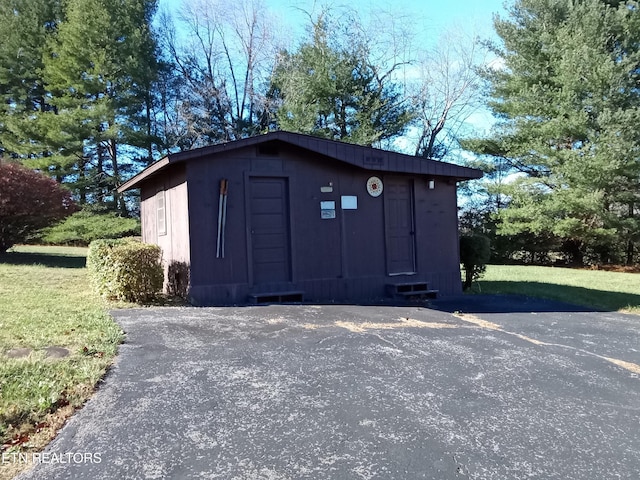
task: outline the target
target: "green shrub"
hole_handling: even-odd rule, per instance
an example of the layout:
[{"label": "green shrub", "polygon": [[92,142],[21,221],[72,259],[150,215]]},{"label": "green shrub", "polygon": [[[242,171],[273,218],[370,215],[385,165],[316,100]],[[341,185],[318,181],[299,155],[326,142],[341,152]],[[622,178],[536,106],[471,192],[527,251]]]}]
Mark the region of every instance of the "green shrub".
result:
[{"label": "green shrub", "polygon": [[478,280],[486,270],[486,265],[490,258],[491,251],[489,238],[480,234],[468,234],[460,237],[460,259],[465,271],[465,280],[462,287],[466,290],[471,287],[474,280]]},{"label": "green shrub", "polygon": [[164,274],[161,262],[161,248],[156,245],[145,244],[133,239],[103,239],[94,241],[90,244],[87,259],[87,267],[89,271],[93,287],[97,293],[107,298],[136,302],[146,302],[157,296],[162,290]]},{"label": "green shrub", "polygon": [[114,248],[117,244],[127,240],[117,240],[99,239],[90,243],[87,255],[86,264],[93,289],[101,296],[109,297],[114,288],[112,285],[113,281],[111,255]]},{"label": "green shrub", "polygon": [[140,223],[139,219],[122,217],[113,212],[106,212],[98,213],[85,209],[75,213],[60,223],[42,231],[41,241],[47,244],[64,245],[87,246],[94,240],[119,238],[140,235]]}]

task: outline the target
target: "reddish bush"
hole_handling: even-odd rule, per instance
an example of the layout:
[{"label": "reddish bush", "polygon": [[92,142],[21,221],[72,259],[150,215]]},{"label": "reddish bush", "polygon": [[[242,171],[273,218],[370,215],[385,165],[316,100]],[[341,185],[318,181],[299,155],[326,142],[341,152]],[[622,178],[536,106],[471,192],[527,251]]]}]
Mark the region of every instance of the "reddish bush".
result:
[{"label": "reddish bush", "polygon": [[64,218],[76,210],[70,192],[63,188],[54,180],[42,174],[12,162],[0,162],[0,254],[4,252],[13,245],[28,240],[35,232]]}]

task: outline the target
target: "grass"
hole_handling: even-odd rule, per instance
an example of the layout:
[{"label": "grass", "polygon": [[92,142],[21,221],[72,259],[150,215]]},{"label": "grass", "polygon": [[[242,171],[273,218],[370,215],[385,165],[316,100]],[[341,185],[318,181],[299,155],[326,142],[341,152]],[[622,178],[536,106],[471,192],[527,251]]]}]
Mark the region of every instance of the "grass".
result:
[{"label": "grass", "polygon": [[471,290],[476,293],[505,294],[517,294],[556,300],[608,311],[621,311],[640,314],[640,274],[593,270],[534,266],[489,265],[485,274]]},{"label": "grass", "polygon": [[[0,258],[0,446],[5,453],[37,451],[47,444],[67,417],[87,400],[111,363],[124,334],[106,313],[106,304],[90,290],[85,263],[86,249],[70,247],[18,247]],[[43,348],[57,345],[68,350],[70,355],[60,359],[46,358]],[[17,466],[11,463],[0,463],[0,478],[11,478],[16,472]],[[15,348],[28,348],[33,350],[26,358],[10,358],[6,355]]]}]

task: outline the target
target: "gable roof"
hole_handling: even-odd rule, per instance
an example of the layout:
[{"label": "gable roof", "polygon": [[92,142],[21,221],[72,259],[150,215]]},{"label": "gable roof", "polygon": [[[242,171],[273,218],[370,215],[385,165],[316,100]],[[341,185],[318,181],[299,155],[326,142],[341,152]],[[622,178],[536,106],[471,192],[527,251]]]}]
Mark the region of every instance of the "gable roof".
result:
[{"label": "gable roof", "polygon": [[483,177],[480,170],[439,161],[368,147],[315,137],[307,135],[283,131],[276,131],[252,137],[167,155],[151,165],[121,185],[118,189],[120,193],[130,189],[139,188],[141,182],[149,177],[162,171],[170,165],[211,156],[254,145],[277,141],[292,145],[330,158],[368,170],[452,177],[458,180],[469,180]]}]

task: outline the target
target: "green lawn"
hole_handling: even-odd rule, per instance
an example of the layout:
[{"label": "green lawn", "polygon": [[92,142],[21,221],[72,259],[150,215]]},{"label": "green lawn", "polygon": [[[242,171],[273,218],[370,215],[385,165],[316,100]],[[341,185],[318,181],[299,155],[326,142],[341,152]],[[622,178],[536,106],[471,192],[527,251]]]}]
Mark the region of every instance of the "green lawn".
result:
[{"label": "green lawn", "polygon": [[[86,401],[111,362],[123,337],[121,330],[106,313],[106,304],[91,291],[85,264],[86,249],[67,247],[18,247],[8,253],[0,256],[0,444],[3,450],[41,448],[60,424],[60,416],[66,416]],[[46,358],[43,349],[52,346],[63,347],[70,352],[69,356],[60,359]],[[30,348],[32,352],[27,358],[9,358],[8,354],[18,348]],[[9,478],[6,471],[11,465],[0,465],[0,477]]]},{"label": "green lawn", "polygon": [[478,283],[474,285],[472,292],[510,294],[518,294],[551,299],[612,311],[624,311],[640,314],[640,274],[553,267],[498,265],[489,265],[485,274]]}]

